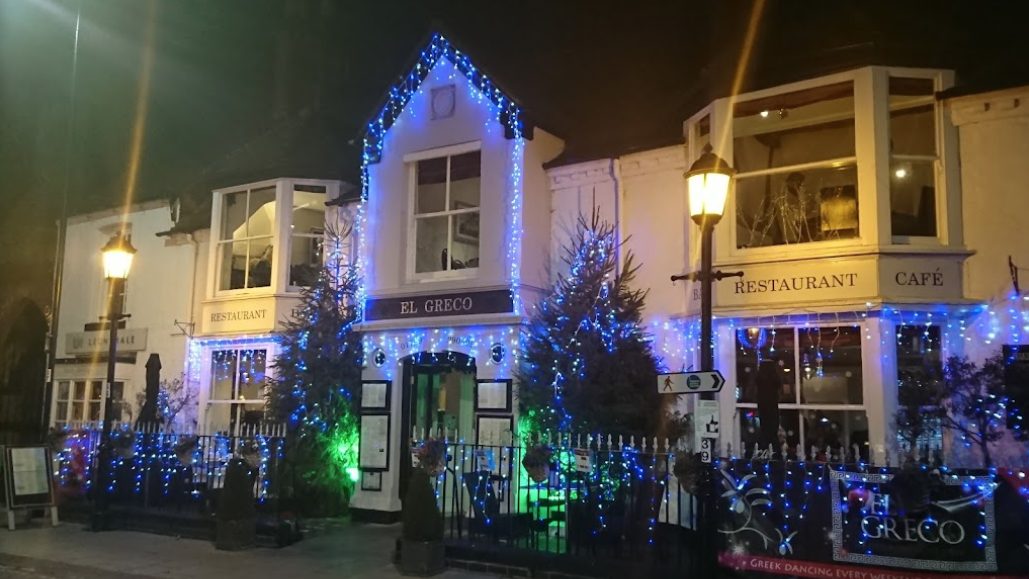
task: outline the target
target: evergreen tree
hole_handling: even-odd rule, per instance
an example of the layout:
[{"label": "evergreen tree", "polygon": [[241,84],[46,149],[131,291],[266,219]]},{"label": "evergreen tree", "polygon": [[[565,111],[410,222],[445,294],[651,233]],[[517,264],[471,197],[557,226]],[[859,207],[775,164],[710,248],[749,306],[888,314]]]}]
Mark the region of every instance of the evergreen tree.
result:
[{"label": "evergreen tree", "polygon": [[1002,355],[996,355],[986,359],[980,367],[966,357],[950,356],[944,367],[943,380],[946,398],[944,404],[947,411],[943,416],[943,426],[958,434],[967,446],[975,445],[981,453],[986,467],[993,467],[991,446],[1003,438],[1006,432],[1007,400],[1004,391],[1004,360]]},{"label": "evergreen tree", "polygon": [[540,301],[531,314],[523,345],[523,355],[517,377],[520,383],[518,395],[521,413],[529,423],[531,434],[579,432],[637,436],[677,437],[678,429],[671,429],[665,405],[671,400],[661,397],[656,386],[658,363],[641,329],[642,315],[646,292],[630,288],[637,270],[632,254],[627,251],[622,268],[617,268],[620,245],[614,225],[601,220],[595,209],[590,220],[580,214],[575,233],[562,258],[569,272],[560,277],[550,295]]},{"label": "evergreen tree", "polygon": [[349,228],[341,231],[327,230],[325,247],[331,251],[325,265],[302,291],[294,319],[287,323],[281,341],[282,348],[273,365],[277,374],[266,390],[269,414],[272,419],[287,422],[288,432],[285,479],[292,480],[294,496],[304,500],[308,509],[316,509],[321,514],[330,514],[344,508],[352,492],[357,465],[358,414],[362,365],[362,346],[360,336],[353,328],[358,313],[355,306],[358,281],[354,269],[340,258],[341,241],[351,232]]}]

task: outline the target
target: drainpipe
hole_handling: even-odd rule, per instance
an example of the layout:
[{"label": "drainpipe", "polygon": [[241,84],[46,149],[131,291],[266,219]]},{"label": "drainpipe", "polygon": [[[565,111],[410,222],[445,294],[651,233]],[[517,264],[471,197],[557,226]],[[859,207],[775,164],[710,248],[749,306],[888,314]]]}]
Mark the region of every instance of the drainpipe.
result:
[{"label": "drainpipe", "polygon": [[40,417],[40,431],[45,436],[49,426],[49,414],[53,393],[55,365],[58,341],[58,327],[63,281],[63,271],[67,230],[68,194],[70,186],[70,177],[72,166],[73,147],[77,80],[77,68],[82,6],[80,1],[77,7],[71,68],[69,94],[68,119],[66,132],[65,171],[62,192],[60,218],[58,222],[57,242],[52,290],[48,337],[46,352],[47,361],[43,400]]},{"label": "drainpipe", "polygon": [[620,158],[615,158],[611,160],[611,173],[613,177],[615,205],[615,215],[618,239],[619,243],[616,252],[617,265],[616,268],[616,273],[620,275],[622,266],[623,245],[627,238],[625,234],[624,207],[624,189],[622,185]]}]

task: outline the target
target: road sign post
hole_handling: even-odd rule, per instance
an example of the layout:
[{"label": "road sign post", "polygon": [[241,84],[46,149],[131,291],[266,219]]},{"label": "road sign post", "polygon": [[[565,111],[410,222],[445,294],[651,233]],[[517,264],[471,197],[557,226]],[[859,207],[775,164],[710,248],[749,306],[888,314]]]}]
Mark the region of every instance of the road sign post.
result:
[{"label": "road sign post", "polygon": [[691,372],[660,374],[657,381],[659,393],[670,394],[690,394],[720,391],[725,382],[724,378],[718,370],[713,371]]}]

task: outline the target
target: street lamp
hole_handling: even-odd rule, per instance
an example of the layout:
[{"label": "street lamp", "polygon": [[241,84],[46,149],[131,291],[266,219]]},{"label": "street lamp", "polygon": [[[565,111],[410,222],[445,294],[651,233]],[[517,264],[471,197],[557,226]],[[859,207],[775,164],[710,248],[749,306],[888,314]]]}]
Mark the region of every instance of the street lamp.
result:
[{"label": "street lamp", "polygon": [[700,371],[714,371],[714,363],[712,347],[712,282],[729,277],[743,277],[741,272],[732,273],[712,272],[712,241],[714,227],[722,218],[732,178],[735,172],[728,163],[712,152],[710,147],[706,147],[703,153],[684,175],[687,185],[690,217],[701,229],[701,271],[679,276],[672,276],[673,281],[685,279],[701,282],[701,302]]},{"label": "street lamp", "polygon": [[108,529],[108,469],[111,459],[111,391],[115,378],[119,322],[130,315],[122,313],[124,286],[130,270],[136,250],[125,235],[116,233],[102,249],[102,254],[104,274],[109,283],[108,314],[101,318],[106,320],[109,328],[109,348],[107,364],[107,378],[103,391],[103,413],[101,419],[101,441],[96,465],[94,471],[96,475],[94,488],[95,496],[91,530],[95,532]]}]

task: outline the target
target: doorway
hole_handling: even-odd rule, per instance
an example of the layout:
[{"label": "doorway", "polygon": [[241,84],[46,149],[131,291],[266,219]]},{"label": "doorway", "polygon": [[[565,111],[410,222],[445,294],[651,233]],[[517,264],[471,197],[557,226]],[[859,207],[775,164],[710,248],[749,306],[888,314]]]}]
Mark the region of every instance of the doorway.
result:
[{"label": "doorway", "polygon": [[403,457],[401,461],[400,497],[404,498],[411,469],[410,459],[407,455],[415,440],[421,440],[427,437],[446,437],[452,440],[474,440],[474,398],[476,378],[475,359],[459,352],[417,353],[404,359],[401,435]]}]

